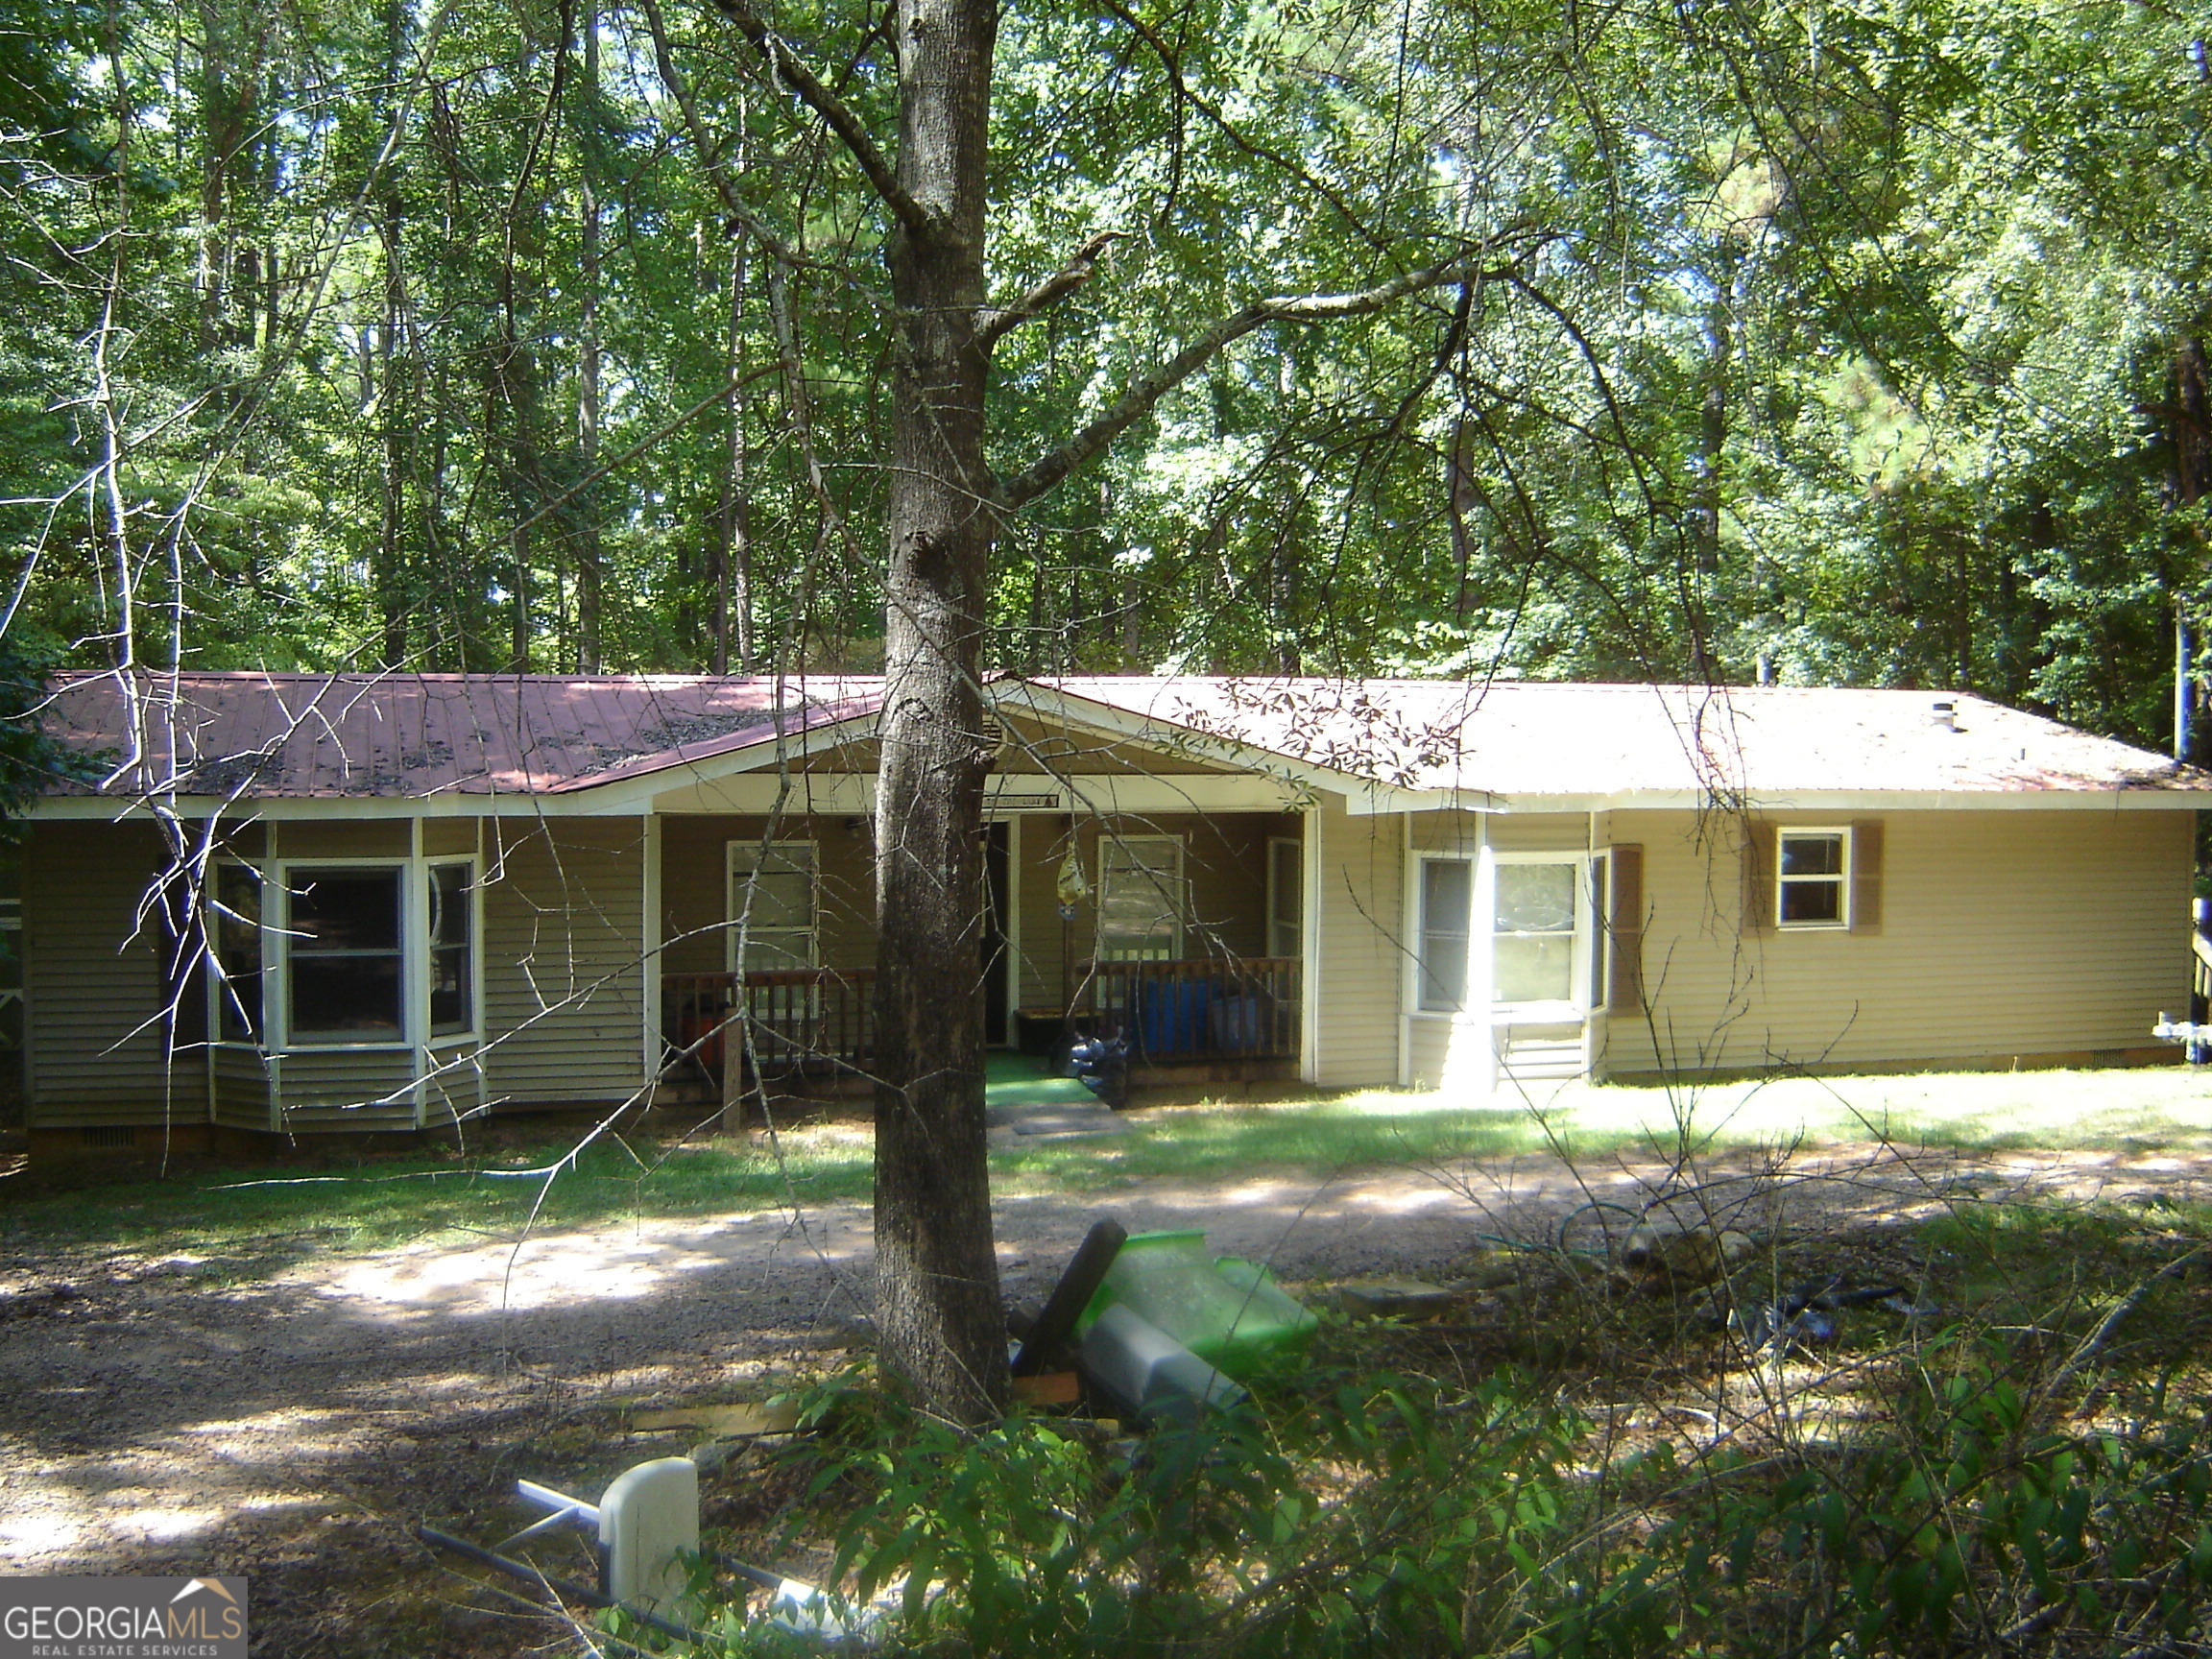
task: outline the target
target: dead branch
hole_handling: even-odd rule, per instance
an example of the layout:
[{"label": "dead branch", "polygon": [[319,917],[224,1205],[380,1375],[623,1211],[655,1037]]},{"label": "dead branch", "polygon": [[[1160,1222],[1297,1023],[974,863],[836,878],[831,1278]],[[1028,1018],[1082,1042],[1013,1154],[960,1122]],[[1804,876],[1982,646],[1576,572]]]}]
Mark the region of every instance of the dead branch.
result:
[{"label": "dead branch", "polygon": [[976,349],[989,353],[1000,338],[1022,324],[1028,322],[1088,282],[1098,260],[1114,241],[1127,234],[1118,230],[1104,230],[1090,238],[1054,276],[1038,284],[1007,309],[986,311],[974,336]]}]

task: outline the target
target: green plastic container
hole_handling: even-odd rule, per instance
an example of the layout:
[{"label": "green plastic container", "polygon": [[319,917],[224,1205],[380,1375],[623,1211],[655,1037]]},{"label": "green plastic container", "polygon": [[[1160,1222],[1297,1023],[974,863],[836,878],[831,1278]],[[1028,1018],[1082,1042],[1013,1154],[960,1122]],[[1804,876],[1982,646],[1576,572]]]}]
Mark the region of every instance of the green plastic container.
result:
[{"label": "green plastic container", "polygon": [[1124,1242],[1077,1327],[1086,1331],[1110,1305],[1125,1306],[1228,1376],[1243,1380],[1305,1350],[1319,1321],[1283,1289],[1262,1265],[1232,1258],[1212,1258],[1202,1231],[1134,1234]]}]

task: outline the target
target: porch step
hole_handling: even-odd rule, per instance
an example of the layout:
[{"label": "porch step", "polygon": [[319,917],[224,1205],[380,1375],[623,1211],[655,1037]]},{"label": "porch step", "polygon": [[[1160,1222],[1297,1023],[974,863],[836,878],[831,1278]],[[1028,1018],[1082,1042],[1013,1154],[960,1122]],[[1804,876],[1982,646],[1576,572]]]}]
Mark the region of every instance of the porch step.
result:
[{"label": "porch step", "polygon": [[1584,1068],[1582,1040],[1578,1036],[1559,1038],[1509,1038],[1501,1046],[1500,1066],[1503,1074],[1521,1079],[1537,1080],[1568,1079],[1582,1075]]}]

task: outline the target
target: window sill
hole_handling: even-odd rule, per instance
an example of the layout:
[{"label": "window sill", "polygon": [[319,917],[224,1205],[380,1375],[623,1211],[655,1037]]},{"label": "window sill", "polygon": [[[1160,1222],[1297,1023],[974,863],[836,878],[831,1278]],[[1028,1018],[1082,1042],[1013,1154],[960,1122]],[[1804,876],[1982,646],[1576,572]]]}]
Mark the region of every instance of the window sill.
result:
[{"label": "window sill", "polygon": [[1587,1020],[1590,1010],[1569,1001],[1543,1001],[1513,1004],[1501,1003],[1494,1006],[1492,1013],[1492,1024],[1576,1023]]},{"label": "window sill", "polygon": [[1851,926],[1846,922],[1781,922],[1776,925],[1776,931],[1784,933],[1848,933]]}]

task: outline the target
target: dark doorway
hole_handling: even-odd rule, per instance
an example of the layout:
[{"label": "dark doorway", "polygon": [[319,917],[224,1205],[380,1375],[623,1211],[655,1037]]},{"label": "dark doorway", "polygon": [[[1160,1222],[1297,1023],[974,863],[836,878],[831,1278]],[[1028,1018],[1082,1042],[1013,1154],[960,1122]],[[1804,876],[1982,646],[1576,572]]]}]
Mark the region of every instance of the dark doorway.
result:
[{"label": "dark doorway", "polygon": [[1007,1043],[1010,1006],[1007,980],[1006,919],[1009,912],[1010,826],[1003,821],[987,824],[984,842],[985,908],[981,953],[985,1006],[985,1036],[987,1044],[997,1046]]}]

